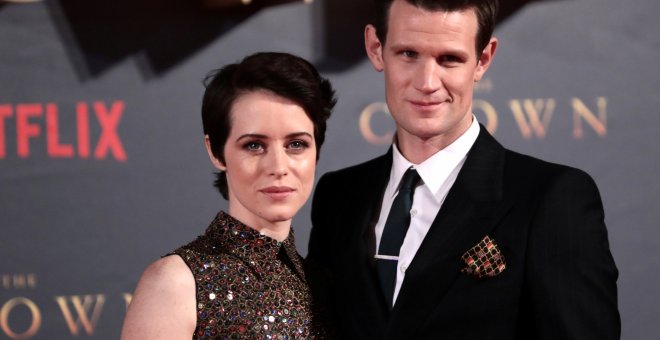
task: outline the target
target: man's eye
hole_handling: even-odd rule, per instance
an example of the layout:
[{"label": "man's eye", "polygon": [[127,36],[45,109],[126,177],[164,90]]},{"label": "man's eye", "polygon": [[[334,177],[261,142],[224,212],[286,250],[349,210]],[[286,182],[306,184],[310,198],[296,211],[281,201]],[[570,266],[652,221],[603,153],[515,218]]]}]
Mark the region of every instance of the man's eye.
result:
[{"label": "man's eye", "polygon": [[455,63],[460,62],[460,58],[456,56],[452,55],[445,55],[440,58],[441,63]]},{"label": "man's eye", "polygon": [[406,50],[402,52],[402,55],[407,58],[415,58],[417,55],[417,53],[413,51],[407,50]]}]

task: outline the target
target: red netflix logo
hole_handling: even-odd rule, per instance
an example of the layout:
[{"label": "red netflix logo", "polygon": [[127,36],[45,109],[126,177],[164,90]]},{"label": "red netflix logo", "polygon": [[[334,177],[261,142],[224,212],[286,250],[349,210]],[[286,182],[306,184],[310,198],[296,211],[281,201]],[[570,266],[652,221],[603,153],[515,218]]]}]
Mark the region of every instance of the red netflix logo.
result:
[{"label": "red netflix logo", "polygon": [[59,115],[58,105],[51,103],[44,104],[32,103],[9,105],[0,105],[0,159],[4,159],[7,154],[7,138],[6,127],[14,117],[16,129],[16,151],[19,158],[28,158],[30,154],[30,140],[45,136],[47,153],[50,158],[72,158],[77,157],[85,159],[92,155],[92,148],[90,132],[90,107],[92,110],[98,123],[101,128],[101,132],[93,151],[93,157],[100,160],[112,157],[119,162],[125,162],[127,157],[117,131],[125,106],[123,101],[115,101],[108,105],[103,102],[98,101],[91,104],[80,102],[76,104],[76,145],[61,143],[60,138]]}]

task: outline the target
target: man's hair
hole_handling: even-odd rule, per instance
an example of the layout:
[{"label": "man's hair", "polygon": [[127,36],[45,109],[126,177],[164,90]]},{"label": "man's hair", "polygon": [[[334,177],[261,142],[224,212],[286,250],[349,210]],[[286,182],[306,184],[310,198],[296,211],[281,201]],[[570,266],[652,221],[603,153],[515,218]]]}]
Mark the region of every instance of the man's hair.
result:
[{"label": "man's hair", "polygon": [[[226,65],[220,69],[211,71],[204,80],[205,90],[202,107],[202,118],[204,134],[209,136],[210,148],[213,155],[225,165],[224,148],[231,130],[231,112],[234,102],[242,95],[253,92],[263,90],[271,92],[278,96],[288,99],[301,106],[314,125],[314,133],[317,160],[325,137],[326,123],[336,102],[333,89],[329,81],[321,76],[313,65],[302,58],[287,53],[263,52],[248,56],[238,63]],[[218,172],[214,184],[224,198],[228,199],[228,190],[225,172]]]},{"label": "man's hair", "polygon": [[[475,47],[477,56],[480,56],[483,50],[487,45],[491,38],[493,33],[496,21],[498,8],[498,0],[401,0],[419,8],[430,11],[444,11],[449,12],[460,11],[468,9],[474,9],[478,23],[478,28]],[[388,28],[389,11],[392,5],[395,0],[375,0],[375,20],[374,24],[378,38],[383,45],[385,45]]]}]

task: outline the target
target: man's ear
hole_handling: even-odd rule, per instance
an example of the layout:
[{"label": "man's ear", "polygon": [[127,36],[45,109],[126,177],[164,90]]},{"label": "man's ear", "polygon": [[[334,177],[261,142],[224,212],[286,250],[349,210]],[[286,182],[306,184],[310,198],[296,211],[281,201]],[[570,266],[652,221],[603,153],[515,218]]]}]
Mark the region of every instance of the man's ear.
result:
[{"label": "man's ear", "polygon": [[495,55],[498,44],[498,38],[492,37],[489,42],[483,50],[479,59],[478,62],[477,68],[475,73],[475,77],[474,81],[476,82],[480,80],[486,72],[490,66]]},{"label": "man's ear", "polygon": [[226,170],[226,166],[218,159],[214,156],[211,147],[210,140],[208,135],[205,135],[204,141],[207,152],[212,164],[219,170],[221,171],[225,171]]},{"label": "man's ear", "polygon": [[383,53],[383,47],[376,33],[376,28],[370,24],[365,27],[364,35],[365,41],[365,47],[367,55],[376,71],[380,72],[384,70]]}]

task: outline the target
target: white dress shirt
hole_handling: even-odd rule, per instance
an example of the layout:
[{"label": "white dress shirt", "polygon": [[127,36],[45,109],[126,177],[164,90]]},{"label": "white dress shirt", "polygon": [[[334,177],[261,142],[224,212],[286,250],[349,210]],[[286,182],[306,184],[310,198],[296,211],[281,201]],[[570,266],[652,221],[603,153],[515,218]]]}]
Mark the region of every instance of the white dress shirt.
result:
[{"label": "white dress shirt", "polygon": [[397,276],[393,299],[395,303],[407,270],[445,199],[465,161],[468,152],[476,140],[480,128],[475,116],[472,123],[468,130],[455,141],[420,164],[414,164],[408,161],[400,152],[394,142],[393,147],[393,161],[388,184],[385,191],[379,217],[375,229],[376,245],[378,247],[389,212],[394,199],[398,193],[398,187],[405,171],[412,166],[416,169],[421,178],[420,184],[415,190],[411,212],[411,221],[399,253]]}]

